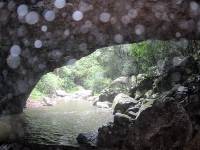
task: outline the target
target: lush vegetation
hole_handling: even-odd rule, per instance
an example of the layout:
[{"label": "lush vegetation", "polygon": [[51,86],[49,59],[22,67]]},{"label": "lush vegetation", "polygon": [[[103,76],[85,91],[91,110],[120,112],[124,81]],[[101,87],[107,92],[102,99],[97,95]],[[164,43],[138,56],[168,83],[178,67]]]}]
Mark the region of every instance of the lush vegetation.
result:
[{"label": "lush vegetation", "polygon": [[157,66],[158,61],[163,62],[167,58],[178,56],[183,56],[194,52],[194,49],[198,49],[199,44],[194,41],[189,41],[183,40],[178,42],[170,41],[147,41],[136,44],[115,46],[113,47],[109,47],[98,50],[92,54],[77,61],[74,65],[66,66],[57,69],[53,72],[49,73],[43,77],[36,86],[31,95],[32,99],[37,99],[45,95],[52,95],[57,89],[61,89],[67,92],[71,92],[76,91],[80,89],[80,87],[93,90],[94,95],[98,93],[106,87],[115,79],[121,76],[127,76],[136,75],[142,73],[152,73],[153,66]]}]

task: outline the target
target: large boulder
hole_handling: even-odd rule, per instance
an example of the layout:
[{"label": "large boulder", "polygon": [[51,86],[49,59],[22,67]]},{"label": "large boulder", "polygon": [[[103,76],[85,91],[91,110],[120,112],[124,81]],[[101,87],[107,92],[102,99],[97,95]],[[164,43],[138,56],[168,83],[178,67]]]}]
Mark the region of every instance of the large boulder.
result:
[{"label": "large boulder", "polygon": [[120,77],[114,80],[109,87],[111,89],[119,93],[120,92],[127,93],[125,94],[129,93],[129,90],[131,86],[131,82],[130,77],[125,76],[121,76],[123,77]]},{"label": "large boulder", "polygon": [[129,95],[131,87],[131,78],[129,77],[123,76],[121,77],[120,77],[114,80],[110,85],[110,86],[102,91],[99,97],[99,101],[103,102],[104,101],[108,101],[112,103],[116,95],[120,93],[124,93]]},{"label": "large boulder", "polygon": [[176,102],[172,102],[171,99],[165,99],[164,102],[156,102],[153,106],[146,109],[146,110],[142,111],[132,127],[131,127],[129,131],[129,135],[127,136],[127,140],[125,145],[129,147],[133,147],[136,149],[149,149],[156,150],[162,148],[160,149],[166,150],[173,149],[171,150],[179,149],[183,149],[184,145],[189,141],[192,136],[192,122],[191,122],[189,117],[185,110],[181,105]]},{"label": "large boulder", "polygon": [[119,93],[111,89],[107,88],[103,90],[99,96],[99,101],[101,102],[108,101],[112,103],[115,97],[115,96]]},{"label": "large boulder", "polygon": [[139,74],[136,79],[136,85],[131,87],[133,88],[130,89],[130,96],[136,98],[134,99],[138,99],[145,96],[145,93],[153,88],[154,79],[157,77],[152,76],[148,76],[144,74]]},{"label": "large boulder", "polygon": [[[148,107],[142,111],[136,120],[134,121],[127,119],[128,117],[121,117],[126,119],[117,119],[117,124],[115,123],[107,127],[103,127],[99,129],[98,142],[98,146],[113,148],[144,150],[148,149],[155,150],[161,149],[166,150],[172,149],[171,150],[183,149],[184,145],[191,139],[192,135],[192,124],[188,115],[183,107],[179,104],[171,99],[166,99],[159,102],[155,102],[152,107]],[[109,139],[109,142],[106,141]]]},{"label": "large boulder", "polygon": [[118,112],[122,113],[126,113],[124,112],[130,107],[136,106],[135,105],[139,102],[129,96],[122,93],[121,93],[119,94],[115,97],[113,102],[112,107],[114,110],[114,114]]},{"label": "large boulder", "polygon": [[118,126],[125,126],[131,123],[132,122],[132,118],[129,116],[125,114],[120,113],[116,113],[114,117],[114,124]]}]

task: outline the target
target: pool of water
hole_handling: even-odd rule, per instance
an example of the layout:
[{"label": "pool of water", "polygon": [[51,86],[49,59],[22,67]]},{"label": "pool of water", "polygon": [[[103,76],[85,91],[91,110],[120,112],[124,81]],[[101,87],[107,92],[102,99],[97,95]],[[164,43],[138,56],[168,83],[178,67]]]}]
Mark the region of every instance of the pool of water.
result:
[{"label": "pool of water", "polygon": [[[90,102],[87,101],[73,100],[72,101],[62,102],[55,106],[51,107],[33,108],[24,110],[24,113],[18,116],[9,117],[9,121],[12,122],[12,126],[9,128],[17,128],[18,122],[17,118],[19,117],[21,122],[23,122],[23,128],[17,129],[18,132],[22,132],[23,138],[23,142],[30,143],[45,144],[68,145],[77,145],[76,137],[77,137],[79,133],[89,132],[93,131],[97,131],[99,127],[113,120],[112,111],[107,109],[102,109],[94,107]],[[15,119],[15,121],[11,121],[11,117]]]}]

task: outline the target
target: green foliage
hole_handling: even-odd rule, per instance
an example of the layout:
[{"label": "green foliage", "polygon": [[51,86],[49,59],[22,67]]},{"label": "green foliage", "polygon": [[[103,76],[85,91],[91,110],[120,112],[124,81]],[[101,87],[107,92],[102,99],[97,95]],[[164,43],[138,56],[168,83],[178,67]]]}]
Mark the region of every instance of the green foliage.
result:
[{"label": "green foliage", "polygon": [[110,84],[112,80],[108,78],[105,78],[103,75],[103,73],[97,73],[92,76],[90,76],[86,81],[85,79],[84,86],[84,87],[88,89],[92,89],[94,93],[99,93],[104,89]]},{"label": "green foliage", "polygon": [[168,41],[146,41],[141,43],[133,44],[131,46],[131,55],[132,55],[135,62],[135,66],[137,67],[137,73],[135,74],[143,73],[147,73],[150,67],[155,66],[156,66],[158,61],[160,60],[164,60],[164,58],[169,56],[171,52],[170,50],[173,49],[173,53],[175,51],[176,47],[172,47],[175,45],[172,42]]},{"label": "green foliage", "polygon": [[85,57],[75,63],[75,65],[70,67],[64,67],[67,72],[64,76],[68,78],[66,80],[74,81],[72,82],[77,86],[81,86],[85,88],[86,89],[90,89],[94,91],[94,93],[96,93],[100,92],[104,88],[110,84],[108,83],[110,83],[108,79],[104,77],[104,73],[105,71],[102,65],[97,61],[97,57],[99,56],[99,52],[96,52],[87,57]]},{"label": "green foliage", "polygon": [[62,84],[60,88],[61,88],[68,92],[74,91],[78,90],[77,86],[74,82],[74,74],[71,68],[72,67],[62,67],[58,69],[57,70],[57,75],[60,79],[61,81],[62,79]]},{"label": "green foliage", "polygon": [[34,88],[30,96],[31,100],[40,100],[43,96],[44,98],[45,94],[41,92],[36,88]]},{"label": "green foliage", "polygon": [[49,74],[44,75],[38,83],[35,88],[42,93],[47,95],[51,95],[51,94],[55,93],[55,90],[59,89],[61,86],[62,88],[63,80],[59,78],[59,77],[52,73],[47,73]]},{"label": "green foliage", "polygon": [[115,79],[120,76],[128,76],[132,74],[134,74],[135,71],[133,57],[131,56],[130,49],[130,45],[119,45],[121,46],[117,46],[105,48],[100,50],[100,54],[98,58],[97,57],[98,62],[102,65],[105,71],[105,76],[108,78]]}]

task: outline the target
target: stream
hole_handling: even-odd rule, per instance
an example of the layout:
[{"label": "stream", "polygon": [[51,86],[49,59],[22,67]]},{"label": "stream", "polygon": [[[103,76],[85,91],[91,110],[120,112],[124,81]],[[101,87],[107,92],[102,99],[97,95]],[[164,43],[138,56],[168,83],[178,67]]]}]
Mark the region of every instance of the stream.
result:
[{"label": "stream", "polygon": [[[107,109],[103,109],[94,107],[91,102],[86,101],[82,100],[71,100],[59,103],[58,105],[51,107],[47,107],[33,108],[25,109],[23,114],[13,116],[14,121],[12,121],[12,117],[8,117],[10,118],[4,120],[9,120],[12,124],[10,128],[13,130],[18,132],[23,136],[19,139],[26,143],[32,143],[50,145],[77,145],[76,137],[77,137],[79,133],[85,133],[93,131],[97,131],[99,127],[113,120],[112,110]],[[17,118],[20,118],[20,121],[23,122],[23,128],[19,125]],[[21,129],[16,129],[18,125]],[[15,122],[14,126],[13,122]],[[1,125],[2,120],[0,124]],[[1,133],[0,136],[1,138]]]}]

